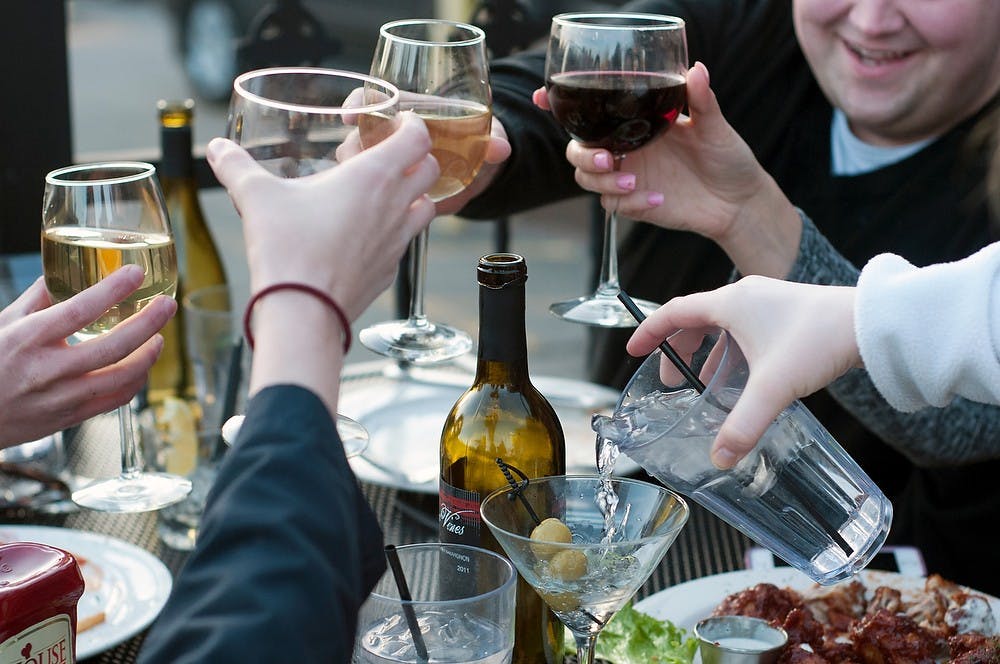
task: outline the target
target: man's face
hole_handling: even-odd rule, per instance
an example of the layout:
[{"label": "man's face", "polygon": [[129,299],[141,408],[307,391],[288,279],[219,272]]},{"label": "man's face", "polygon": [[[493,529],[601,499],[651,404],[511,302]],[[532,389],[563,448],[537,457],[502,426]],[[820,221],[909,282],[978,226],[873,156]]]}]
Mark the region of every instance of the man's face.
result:
[{"label": "man's face", "polygon": [[981,108],[1000,88],[1000,0],[793,0],[794,23],[799,43],[819,83],[831,103],[846,112],[853,133],[866,142],[881,145],[903,144],[936,136]]}]

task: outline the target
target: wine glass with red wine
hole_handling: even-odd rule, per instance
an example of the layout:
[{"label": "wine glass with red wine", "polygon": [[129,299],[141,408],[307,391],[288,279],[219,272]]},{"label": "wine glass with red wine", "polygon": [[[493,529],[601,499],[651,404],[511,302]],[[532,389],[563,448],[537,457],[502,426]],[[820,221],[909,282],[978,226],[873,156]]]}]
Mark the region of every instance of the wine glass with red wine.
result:
[{"label": "wine glass with red wine", "polygon": [[[670,127],[678,117],[686,102],[687,49],[684,20],[670,16],[630,13],[566,13],[555,16],[552,21],[546,61],[546,85],[550,107],[555,117],[573,138],[588,147],[608,149],[612,154],[616,172],[627,153],[642,146]],[[613,208],[606,211],[600,281],[593,294],[552,304],[549,310],[558,317],[575,322],[604,327],[634,327],[636,322],[616,297],[619,291],[616,238],[616,214]],[[654,303],[635,298],[636,303],[647,315],[659,306]]]}]

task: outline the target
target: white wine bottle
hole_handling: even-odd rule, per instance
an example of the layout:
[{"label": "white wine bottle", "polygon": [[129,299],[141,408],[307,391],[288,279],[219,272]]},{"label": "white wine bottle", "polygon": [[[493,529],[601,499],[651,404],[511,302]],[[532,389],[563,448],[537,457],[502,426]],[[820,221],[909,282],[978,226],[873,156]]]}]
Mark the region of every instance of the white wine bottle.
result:
[{"label": "white wine bottle", "polygon": [[[502,550],[480,518],[479,505],[489,493],[505,484],[505,477],[495,461],[498,457],[530,478],[565,474],[565,444],[562,428],[553,408],[529,380],[525,327],[525,284],[528,274],[524,258],[515,254],[494,254],[481,257],[477,271],[480,294],[480,320],[477,370],[473,385],[459,398],[446,419],[441,438],[441,464],[439,530],[440,541],[484,547],[503,554]],[[532,588],[520,578],[518,582],[514,664],[556,663],[562,640],[563,626]]]},{"label": "white wine bottle", "polygon": [[190,399],[195,397],[194,373],[187,353],[184,330],[184,310],[181,304],[185,295],[207,286],[227,283],[222,260],[208,228],[199,202],[192,150],[192,125],[194,102],[189,99],[180,101],[158,101],[161,145],[161,160],[158,170],[158,176],[163,192],[177,252],[178,282],[176,298],[179,305],[176,314],[162,331],[164,345],[160,355],[150,372],[147,387],[147,400],[152,407],[160,406],[167,397]]}]

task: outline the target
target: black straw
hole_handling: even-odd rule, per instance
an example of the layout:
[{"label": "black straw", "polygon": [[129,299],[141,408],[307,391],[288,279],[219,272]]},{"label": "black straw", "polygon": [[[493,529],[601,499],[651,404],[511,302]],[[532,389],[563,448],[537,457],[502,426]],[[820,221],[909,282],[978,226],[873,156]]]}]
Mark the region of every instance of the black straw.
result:
[{"label": "black straw", "polygon": [[242,360],[244,339],[242,335],[238,336],[231,349],[219,425],[220,434],[216,442],[213,458],[217,460],[226,450],[227,446],[221,434],[221,428],[235,413],[236,404],[239,386],[242,382]]},{"label": "black straw", "polygon": [[[658,345],[661,350],[681,373],[688,382],[696,389],[699,394],[704,393],[706,388],[703,382],[696,376],[692,370],[680,357],[665,339]],[[628,295],[623,290],[619,290],[618,294],[618,298],[638,323],[642,323],[646,317],[645,315]]]},{"label": "black straw", "polygon": [[396,584],[406,622],[412,637],[413,644],[419,661],[428,662],[428,654],[414,610],[410,603],[412,599],[405,576],[403,572],[395,546],[387,543],[384,548],[385,554]]}]

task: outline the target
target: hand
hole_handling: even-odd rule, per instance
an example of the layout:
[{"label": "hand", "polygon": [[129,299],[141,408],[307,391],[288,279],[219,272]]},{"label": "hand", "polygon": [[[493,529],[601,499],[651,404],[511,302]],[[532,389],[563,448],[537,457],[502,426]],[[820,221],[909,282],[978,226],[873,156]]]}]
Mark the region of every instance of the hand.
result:
[{"label": "hand", "polygon": [[777,415],[795,400],[821,389],[853,367],[861,364],[854,332],[854,288],[810,285],[757,277],[748,277],[713,291],[675,298],[650,315],[634,332],[627,345],[629,354],[640,356],[652,351],[661,341],[680,329],[713,326],[728,330],[743,352],[750,368],[750,375],[742,395],[722,426],[712,448],[712,462],[720,468],[730,468],[747,454]]},{"label": "hand", "polygon": [[[503,163],[511,155],[511,147],[503,124],[494,116],[491,122],[491,134],[483,165],[472,182],[459,193],[436,204],[436,215],[454,214],[460,211],[468,202],[487,189],[501,169]],[[336,153],[338,162],[344,162],[360,153],[362,149],[359,132],[351,133],[341,146],[339,146]]]},{"label": "hand", "polygon": [[[702,63],[696,63],[687,73],[687,93],[690,116],[681,116],[672,127],[646,145],[626,155],[619,171],[615,172],[612,156],[607,150],[588,148],[575,141],[570,142],[566,151],[569,162],[576,168],[575,177],[582,188],[602,194],[602,204],[630,217],[673,229],[693,231],[715,241],[729,254],[742,273],[785,277],[797,254],[801,223],[794,208],[756,159],[749,147],[725,120],[709,84],[709,73]],[[543,88],[534,93],[533,99],[541,108],[548,108],[547,96]]]},{"label": "hand", "polygon": [[126,266],[64,302],[52,305],[42,279],[38,280],[0,314],[0,377],[0,447],[37,439],[127,403],[144,385],[148,371],[159,355],[163,342],[158,332],[174,313],[176,306],[173,298],[158,296],[141,311],[116,325],[110,332],[74,345],[68,344],[65,339],[94,320],[141,285],[145,274],[139,266]]},{"label": "hand", "polygon": [[269,174],[242,149],[226,139],[214,139],[208,146],[207,157],[220,182],[228,191],[243,220],[252,291],[280,281],[295,281],[315,285],[331,294],[352,321],[393,281],[399,259],[411,238],[431,221],[434,206],[424,194],[438,177],[437,164],[429,154],[430,140],[423,122],[414,114],[404,113],[398,128],[390,137],[334,168],[302,178],[282,179]]}]

